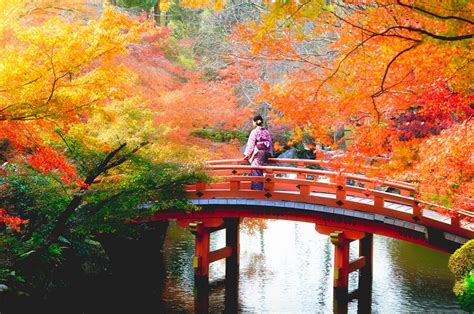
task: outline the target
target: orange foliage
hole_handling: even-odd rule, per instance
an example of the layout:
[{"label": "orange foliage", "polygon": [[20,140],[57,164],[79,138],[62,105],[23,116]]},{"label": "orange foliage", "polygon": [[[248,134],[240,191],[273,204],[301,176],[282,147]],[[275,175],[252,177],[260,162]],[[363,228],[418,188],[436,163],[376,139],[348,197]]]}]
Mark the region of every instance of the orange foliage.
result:
[{"label": "orange foliage", "polygon": [[405,178],[414,179],[420,182],[420,192],[429,196],[434,200],[443,204],[451,204],[456,203],[456,205],[467,210],[473,211],[474,206],[474,122],[472,119],[461,124],[457,124],[452,127],[442,131],[440,135],[432,137],[420,145],[418,159],[411,172],[405,174]]},{"label": "orange foliage", "polygon": [[7,214],[6,210],[2,208],[0,208],[0,223],[6,224],[8,226],[12,229],[16,231],[21,233],[20,225],[24,224],[28,224],[28,220],[24,220]]},{"label": "orange foliage", "polygon": [[250,114],[249,110],[240,106],[236,94],[234,85],[238,72],[232,67],[228,67],[213,73],[207,73],[183,66],[169,60],[163,50],[172,45],[168,29],[158,29],[155,35],[151,36],[129,55],[123,57],[120,62],[139,75],[139,89],[145,99],[149,101],[149,107],[154,113],[154,120],[156,125],[167,125],[171,130],[167,136],[169,140],[175,143],[193,145],[210,148],[211,154],[217,157],[218,155],[231,157],[235,155],[236,143],[224,145],[211,145],[210,142],[192,137],[190,133],[197,128],[208,127],[219,129],[236,129],[249,119]]},{"label": "orange foliage", "polygon": [[[147,26],[132,20],[125,16],[107,7],[98,18],[86,18],[83,14],[90,11],[77,9],[65,3],[55,6],[55,1],[44,1],[40,3],[27,3],[23,1],[0,2],[0,41],[3,45],[0,54],[0,139],[2,143],[0,158],[28,168],[37,170],[43,174],[52,173],[59,176],[67,189],[84,188],[73,164],[62,152],[58,152],[52,144],[61,140],[56,130],[66,133],[75,126],[83,124],[106,104],[112,100],[124,99],[131,90],[134,75],[115,63],[116,55],[127,53],[127,46],[132,42],[138,40]],[[6,214],[7,207],[0,210],[0,220],[16,230],[27,221]]]},{"label": "orange foliage", "polygon": [[60,155],[55,151],[49,147],[44,146],[36,148],[34,152],[29,156],[28,161],[31,166],[35,169],[39,170],[43,174],[49,173],[55,170],[59,171],[61,174],[61,178],[65,183],[69,184],[75,182],[81,182],[77,175],[75,168],[67,162],[65,156]]},{"label": "orange foliage", "polygon": [[[295,70],[277,78],[270,78],[261,83],[262,89],[257,101],[266,101],[280,115],[280,120],[294,123],[314,138],[315,142],[334,147],[339,144],[333,133],[342,125],[351,130],[349,145],[343,156],[336,158],[346,162],[346,169],[360,171],[364,165],[370,165],[374,171],[364,170],[367,174],[418,180],[423,197],[433,200],[433,195],[437,193],[436,203],[453,204],[472,210],[472,202],[467,200],[472,194],[472,173],[465,167],[472,167],[471,143],[468,137],[473,137],[471,124],[467,123],[474,113],[472,106],[472,52],[474,25],[471,20],[474,6],[472,2],[455,3],[450,1],[397,1],[393,0],[334,2],[332,6],[325,7],[318,1],[301,3],[294,1],[269,4],[269,10],[260,22],[251,22],[237,27],[233,39],[248,49],[238,56],[259,63],[264,60],[275,67],[293,62]],[[433,142],[444,151],[434,149]],[[295,140],[301,136],[295,131]],[[460,137],[461,128],[466,136]]]},{"label": "orange foliage", "polygon": [[8,152],[4,153],[4,158],[11,161],[16,159],[16,161],[24,160],[34,168],[45,174],[55,171],[59,174],[62,181],[66,184],[72,184],[79,183],[80,179],[77,175],[75,168],[69,163],[64,155],[60,154],[47,145],[41,137],[37,130],[45,128],[48,129],[54,125],[45,121],[37,121],[33,124],[26,124],[22,121],[6,121],[0,121],[0,138],[8,140]]}]

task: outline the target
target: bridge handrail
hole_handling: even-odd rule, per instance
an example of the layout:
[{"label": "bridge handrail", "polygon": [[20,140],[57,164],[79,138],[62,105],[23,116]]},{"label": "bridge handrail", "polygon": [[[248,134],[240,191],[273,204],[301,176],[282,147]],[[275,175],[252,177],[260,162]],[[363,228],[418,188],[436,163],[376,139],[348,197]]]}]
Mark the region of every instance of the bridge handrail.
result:
[{"label": "bridge handrail", "polygon": [[[326,160],[298,159],[271,158],[267,159],[267,163],[272,164],[295,164],[299,168],[303,168],[307,165],[318,165],[322,167],[330,168],[335,166],[336,164]],[[206,162],[209,166],[226,165],[248,165],[248,161],[241,159],[228,159],[224,160],[211,160]],[[390,183],[395,184],[399,184],[405,188],[412,187],[414,191],[414,185],[410,183],[394,180],[390,180]],[[356,176],[358,174],[349,174],[352,176]],[[376,178],[371,180],[377,180]]]},{"label": "bridge handrail", "polygon": [[[342,185],[346,187],[350,187],[345,185],[345,179],[350,179],[372,184],[374,184],[374,188],[377,186],[384,186],[399,189],[401,196],[397,193],[383,192],[384,194],[401,197],[402,196],[413,201],[413,206],[418,206],[431,208],[439,212],[445,212],[449,213],[451,217],[457,217],[457,219],[466,219],[474,222],[474,213],[464,210],[448,208],[439,205],[416,199],[416,197],[411,197],[411,193],[416,192],[414,184],[396,181],[381,180],[367,177],[359,174],[354,174],[337,171],[319,170],[304,168],[305,165],[324,165],[329,168],[332,164],[329,161],[297,159],[285,159],[269,158],[268,163],[296,164],[297,168],[293,167],[271,166],[263,166],[259,167],[242,164],[248,162],[242,159],[214,160],[207,162],[209,172],[230,170],[228,171],[234,171],[241,170],[245,171],[256,170],[262,170],[267,173],[287,173],[323,176],[331,177],[337,181],[332,183]],[[228,178],[233,178],[234,181],[242,177],[242,181],[249,180],[253,177],[225,176]],[[375,195],[382,192],[381,191],[369,188],[361,188]],[[309,180],[300,180],[303,184]],[[407,196],[406,192],[410,193]],[[404,193],[401,191],[407,191]]]},{"label": "bridge handrail", "polygon": [[[322,160],[300,159],[295,159],[275,158],[269,158],[266,163],[279,163],[294,164],[300,167],[307,165],[334,165],[329,161]],[[242,159],[226,159],[224,160],[212,160],[205,162],[209,165],[233,165],[241,163],[249,163]]]},{"label": "bridge handrail", "polygon": [[415,191],[414,185],[407,183],[391,182],[393,181],[382,180],[366,177],[362,175],[343,172],[330,171],[326,170],[320,170],[305,168],[282,167],[280,166],[264,166],[236,165],[212,165],[208,166],[208,170],[258,170],[287,173],[295,173],[319,175],[336,176],[342,176],[347,179],[351,179],[359,181],[368,182],[376,184],[380,186],[387,186],[399,189],[407,190],[411,192]]}]

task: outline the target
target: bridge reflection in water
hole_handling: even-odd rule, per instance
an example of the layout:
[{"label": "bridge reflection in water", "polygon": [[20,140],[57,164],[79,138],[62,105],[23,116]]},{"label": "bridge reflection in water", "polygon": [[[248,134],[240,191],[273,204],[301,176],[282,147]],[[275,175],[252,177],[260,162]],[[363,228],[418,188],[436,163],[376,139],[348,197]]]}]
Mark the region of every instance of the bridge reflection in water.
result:
[{"label": "bridge reflection in water", "polygon": [[[236,309],[225,305],[225,260],[211,263],[209,275],[209,313],[231,312],[256,313],[331,313],[333,309],[333,291],[332,287],[333,273],[332,264],[334,249],[328,237],[314,232],[314,224],[279,220],[267,220],[265,230],[250,232],[245,223],[241,227],[241,249],[239,283]],[[373,313],[441,312],[462,313],[452,292],[453,278],[447,267],[448,254],[394,239],[374,235],[374,262],[373,287],[371,308]],[[192,260],[194,253],[194,237],[189,231],[171,223],[164,249],[167,276],[162,298],[164,306],[161,312],[172,313],[192,313],[194,309]],[[225,231],[215,232],[211,240],[211,249],[215,250],[225,245]],[[360,306],[355,298],[348,305],[348,313],[355,313]],[[349,290],[357,287],[357,273],[352,273],[349,282]],[[351,258],[358,256],[358,246],[351,247]]]},{"label": "bridge reflection in water", "polygon": [[[238,291],[239,254],[240,249],[239,232],[240,218],[247,217],[282,219],[315,223],[315,231],[329,236],[334,247],[333,280],[334,312],[347,312],[347,302],[358,297],[360,312],[370,312],[371,308],[373,258],[373,234],[380,234],[448,252],[452,252],[473,235],[472,213],[466,211],[435,208],[416,200],[414,186],[405,183],[375,180],[359,175],[332,171],[330,163],[311,160],[270,160],[270,162],[284,162],[297,167],[254,167],[238,165],[239,160],[209,162],[208,173],[220,179],[217,183],[201,183],[188,187],[188,196],[194,203],[203,207],[202,211],[188,214],[170,211],[156,214],[153,220],[177,219],[180,225],[188,228],[195,236],[195,255],[193,261],[195,276],[195,306],[197,312],[207,312],[209,302],[209,264],[222,259],[226,259],[226,308],[235,308]],[[226,243],[224,247],[210,252],[210,239],[212,232],[226,229]],[[349,292],[349,273],[359,271],[358,289]],[[359,241],[359,255],[350,260],[350,243]],[[264,191],[249,190],[251,181],[263,181]],[[248,177],[251,170],[256,168],[264,170],[264,177]],[[452,212],[449,216],[440,215],[439,211]],[[305,168],[308,166],[322,168],[318,170]]]}]

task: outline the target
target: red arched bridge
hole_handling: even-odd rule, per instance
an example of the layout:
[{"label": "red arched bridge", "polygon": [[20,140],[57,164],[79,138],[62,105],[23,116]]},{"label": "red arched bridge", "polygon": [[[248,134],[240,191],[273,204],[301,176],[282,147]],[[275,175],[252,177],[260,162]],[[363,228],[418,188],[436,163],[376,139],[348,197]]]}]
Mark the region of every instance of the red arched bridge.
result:
[{"label": "red arched bridge", "polygon": [[[267,167],[253,167],[240,160],[217,160],[208,162],[207,172],[214,180],[210,183],[199,183],[187,187],[187,197],[195,204],[203,208],[199,211],[191,213],[171,211],[160,212],[153,217],[157,220],[176,219],[182,226],[188,226],[196,236],[196,250],[194,262],[196,279],[207,278],[209,263],[227,257],[227,269],[238,265],[238,222],[245,217],[294,220],[315,223],[315,227],[318,232],[330,235],[331,241],[335,245],[334,288],[347,292],[347,278],[350,271],[359,270],[360,279],[372,276],[372,235],[377,234],[399,239],[448,252],[452,252],[474,236],[474,216],[472,212],[443,208],[419,201],[415,197],[415,186],[402,182],[378,180],[361,175],[334,171],[330,162],[315,160],[285,159],[269,159]],[[209,253],[209,234],[214,231],[226,228],[226,247]],[[349,262],[349,242],[360,239],[360,258]],[[251,181],[263,182],[264,190],[251,190]],[[263,170],[264,176],[258,177],[249,175],[253,169]]]}]

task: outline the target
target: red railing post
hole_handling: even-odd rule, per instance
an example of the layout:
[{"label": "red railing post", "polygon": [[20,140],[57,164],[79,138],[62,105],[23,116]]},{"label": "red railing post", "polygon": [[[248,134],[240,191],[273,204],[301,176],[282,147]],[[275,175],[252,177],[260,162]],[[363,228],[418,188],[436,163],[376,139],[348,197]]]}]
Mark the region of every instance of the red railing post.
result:
[{"label": "red railing post", "polygon": [[[297,168],[300,169],[304,169],[305,167],[305,163],[301,161],[298,161],[297,164]],[[303,173],[298,172],[297,175],[297,179],[306,179],[306,175]]]},{"label": "red railing post", "polygon": [[196,191],[202,191],[206,189],[206,184],[207,183],[203,182],[199,181],[201,182],[196,182]]},{"label": "red railing post", "polygon": [[303,196],[307,196],[309,195],[311,190],[311,186],[307,184],[300,184],[300,195]]},{"label": "red railing post", "polygon": [[340,174],[338,175],[340,176],[336,177],[335,183],[337,184],[336,189],[336,200],[339,201],[345,201],[346,197],[346,177]]},{"label": "red railing post", "polygon": [[451,225],[455,227],[460,227],[460,215],[456,213],[454,213],[451,217]]},{"label": "red railing post", "polygon": [[274,189],[275,182],[274,181],[274,177],[275,177],[272,169],[267,169],[265,173],[264,186],[264,191],[273,191]]},{"label": "red railing post", "polygon": [[415,198],[413,205],[413,216],[418,218],[415,219],[418,220],[423,216],[422,210],[422,207],[420,206],[419,201],[418,202]]},{"label": "red railing post", "polygon": [[240,178],[230,178],[230,190],[232,191],[236,191],[240,190]]},{"label": "red railing post", "polygon": [[384,203],[384,197],[378,195],[374,195],[374,206],[377,208],[384,208],[385,204]]}]

